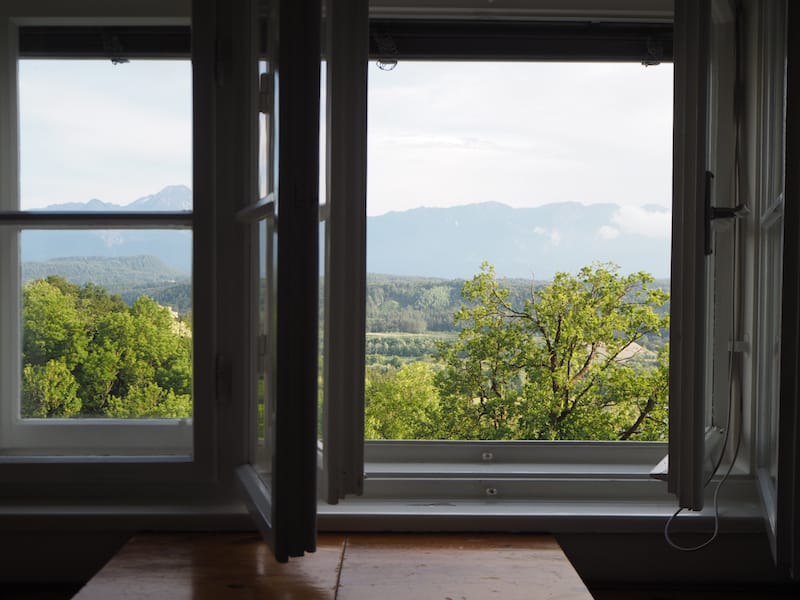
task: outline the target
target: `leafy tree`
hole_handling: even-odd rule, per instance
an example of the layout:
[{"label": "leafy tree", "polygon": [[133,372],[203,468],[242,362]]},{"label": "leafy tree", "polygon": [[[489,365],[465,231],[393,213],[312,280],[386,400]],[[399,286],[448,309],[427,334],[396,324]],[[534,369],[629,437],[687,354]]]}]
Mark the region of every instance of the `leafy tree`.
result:
[{"label": "leafy tree", "polygon": [[77,395],[79,386],[63,359],[51,359],[44,365],[27,365],[23,368],[22,387],[22,404],[21,409],[23,416],[33,418],[56,417],[68,417],[77,416],[80,412],[82,404]]},{"label": "leafy tree", "polygon": [[147,417],[176,418],[190,416],[192,411],[192,351],[191,326],[170,309],[145,296],[138,297],[130,308],[117,296],[109,294],[104,288],[90,283],[80,287],[57,275],[27,283],[23,290],[23,348],[22,415],[26,417],[82,416],[101,417]]},{"label": "leafy tree", "polygon": [[109,400],[106,416],[116,418],[179,418],[191,415],[192,409],[191,396],[187,394],[177,394],[172,390],[164,389],[154,382],[149,382],[132,386],[124,399],[113,395]]},{"label": "leafy tree", "polygon": [[88,338],[84,322],[77,303],[77,298],[74,288],[60,277],[52,277],[47,280],[38,280],[27,285],[24,290],[23,333],[23,358],[26,363],[43,366],[51,359],[62,359],[70,370],[84,361],[87,352]]},{"label": "leafy tree", "polygon": [[440,408],[438,400],[438,391],[435,386],[433,368],[429,363],[417,362],[403,365],[387,373],[380,373],[374,370],[368,371],[365,389],[365,439],[427,439],[439,437]]},{"label": "leafy tree", "polygon": [[509,291],[501,287],[491,266],[484,264],[479,274],[464,284],[462,295],[467,304],[457,311],[453,321],[462,328],[456,343],[441,345],[438,356],[445,366],[436,376],[448,436],[457,439],[661,439],[666,435],[662,417],[666,409],[666,352],[656,367],[635,366],[630,354],[642,336],[662,333],[668,326],[668,317],[655,311],[669,299],[663,290],[650,287],[654,278],[643,272],[622,276],[615,265],[597,264],[582,269],[576,276],[559,272],[548,286],[533,290],[520,308],[509,302]]}]

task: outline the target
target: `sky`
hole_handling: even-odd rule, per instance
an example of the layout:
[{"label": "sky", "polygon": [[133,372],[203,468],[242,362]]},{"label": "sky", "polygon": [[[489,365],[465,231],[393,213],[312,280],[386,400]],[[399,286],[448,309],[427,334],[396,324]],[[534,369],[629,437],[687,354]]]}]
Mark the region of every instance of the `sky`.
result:
[{"label": "sky", "polygon": [[[400,61],[394,70],[384,71],[371,62],[369,68],[368,214],[374,215],[421,206],[440,206],[493,201],[519,207],[566,201],[586,203],[611,202],[621,205],[618,222],[605,232],[613,237],[616,225],[664,233],[671,201],[672,65],[648,67],[633,63],[440,63]],[[117,66],[108,61],[57,61],[23,60],[19,71],[22,208],[97,198],[122,205],[176,183],[191,186],[191,75],[188,61],[135,61]],[[645,205],[662,207],[662,212],[643,209]]]},{"label": "sky", "polygon": [[22,209],[27,209],[68,202],[83,202],[95,198],[118,204],[126,204],[174,184],[192,185],[191,71],[188,61],[135,61],[114,66],[109,60],[21,60],[19,66],[20,134],[20,193]]},{"label": "sky", "polygon": [[495,201],[518,207],[568,201],[586,203],[613,202],[629,208],[652,204],[665,208],[671,205],[672,91],[672,64],[647,67],[633,63],[432,63],[400,61],[394,70],[384,72],[371,63],[369,70],[369,134],[368,212],[374,215],[415,205],[432,207],[476,202]]}]

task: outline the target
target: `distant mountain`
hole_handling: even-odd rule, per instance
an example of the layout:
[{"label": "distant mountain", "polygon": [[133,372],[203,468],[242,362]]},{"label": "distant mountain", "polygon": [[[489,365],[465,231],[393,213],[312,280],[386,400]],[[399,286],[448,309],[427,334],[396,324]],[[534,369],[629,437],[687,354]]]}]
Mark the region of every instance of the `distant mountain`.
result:
[{"label": "distant mountain", "polygon": [[86,202],[74,202],[50,205],[38,210],[49,211],[188,211],[192,210],[192,191],[188,187],[181,185],[171,185],[154,194],[139,198],[126,205],[117,205],[97,199],[92,199]]},{"label": "distant mountain", "polygon": [[[117,230],[26,230],[22,235],[21,253],[23,262],[38,262],[66,256],[91,257],[126,257],[142,255],[155,255],[168,266],[188,276],[191,271],[191,245],[192,235],[190,231],[177,229],[165,230]],[[39,210],[48,211],[187,211],[192,209],[192,192],[187,186],[168,186],[155,194],[140,198],[126,205],[118,205],[95,199],[84,202],[76,202],[51,205]]]},{"label": "distant mountain", "polygon": [[188,211],[192,210],[193,204],[191,191],[188,187],[179,185],[166,187],[156,194],[140,198],[126,206],[126,210],[149,211]]},{"label": "distant mountain", "polygon": [[[447,208],[420,208],[368,218],[367,267],[369,273],[446,278],[468,278],[475,274],[483,261],[490,261],[502,277],[548,280],[558,271],[574,272],[594,261],[615,262],[625,272],[644,270],[659,278],[670,277],[669,212],[661,206],[624,207],[614,204],[555,203],[531,208],[513,208],[495,201]],[[42,261],[65,256],[118,257],[153,254],[170,267],[188,275],[191,271],[191,232],[183,230],[42,231],[28,230],[22,234],[22,261]],[[122,206],[95,199],[82,203],[56,204],[43,209],[61,211],[127,211],[192,210],[192,192],[186,186],[168,186],[159,192]]]},{"label": "distant mountain", "polygon": [[487,261],[495,265],[498,275],[506,277],[548,280],[558,271],[574,272],[594,261],[615,262],[623,272],[646,271],[657,277],[670,277],[669,212],[657,206],[626,208],[613,204],[554,203],[532,208],[513,208],[499,203],[489,202],[448,208],[420,208],[368,218],[367,272],[430,277],[468,278],[477,273],[482,262]]}]

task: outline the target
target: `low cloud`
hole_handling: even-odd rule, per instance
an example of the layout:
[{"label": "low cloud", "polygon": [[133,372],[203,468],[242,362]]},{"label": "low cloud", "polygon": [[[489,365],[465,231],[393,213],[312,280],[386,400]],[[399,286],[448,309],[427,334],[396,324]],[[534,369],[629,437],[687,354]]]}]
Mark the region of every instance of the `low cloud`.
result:
[{"label": "low cloud", "polygon": [[534,233],[545,237],[549,240],[551,244],[556,246],[559,245],[562,238],[561,234],[558,230],[554,229],[549,230],[541,227],[534,227]]},{"label": "low cloud", "polygon": [[603,240],[612,240],[617,238],[620,234],[620,230],[614,227],[607,225],[603,225],[598,229],[597,233],[597,237]]},{"label": "low cloud", "polygon": [[611,216],[611,225],[601,227],[598,233],[601,237],[607,236],[616,230],[614,237],[606,237],[602,239],[612,239],[621,233],[633,234],[651,238],[664,239],[669,239],[671,234],[671,212],[666,208],[651,206],[646,207],[638,206],[622,206]]}]

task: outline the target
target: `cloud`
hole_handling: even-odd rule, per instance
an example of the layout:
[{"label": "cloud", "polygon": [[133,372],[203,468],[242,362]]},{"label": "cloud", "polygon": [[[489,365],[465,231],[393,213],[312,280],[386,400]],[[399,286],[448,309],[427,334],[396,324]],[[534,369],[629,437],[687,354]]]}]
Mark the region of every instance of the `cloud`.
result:
[{"label": "cloud", "polygon": [[541,227],[534,227],[534,233],[545,237],[549,240],[551,244],[555,246],[559,245],[562,238],[561,234],[557,229],[548,230]]},{"label": "cloud", "polygon": [[602,225],[597,231],[597,237],[603,240],[612,240],[617,238],[620,234],[620,230],[616,228],[612,227],[608,225]]},{"label": "cloud", "polygon": [[[658,239],[669,239],[671,235],[671,212],[666,208],[651,206],[622,206],[611,217],[611,226],[602,226],[598,232],[602,237],[604,229],[610,230],[615,229],[620,232]],[[612,232],[605,231],[606,235]],[[614,239],[607,237],[603,239]]]}]

